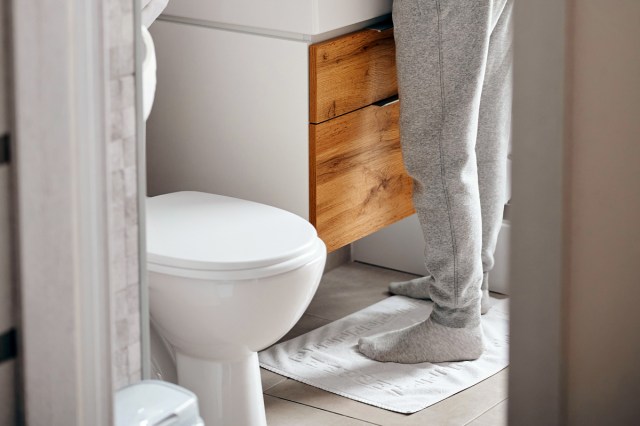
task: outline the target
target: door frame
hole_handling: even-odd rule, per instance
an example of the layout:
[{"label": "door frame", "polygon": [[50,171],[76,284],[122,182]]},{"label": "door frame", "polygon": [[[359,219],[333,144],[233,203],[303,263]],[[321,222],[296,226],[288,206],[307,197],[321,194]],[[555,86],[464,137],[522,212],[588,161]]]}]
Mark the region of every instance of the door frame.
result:
[{"label": "door frame", "polygon": [[26,424],[111,425],[113,418],[113,405],[109,273],[107,208],[108,180],[106,173],[108,132],[107,123],[108,65],[105,31],[105,5],[101,1],[65,0],[46,2],[35,0],[12,0],[11,8],[14,117],[12,149],[14,153],[18,295],[19,300],[18,335],[22,415]]},{"label": "door frame", "polygon": [[567,281],[567,225],[565,215],[569,199],[565,188],[567,132],[566,128],[567,70],[569,46],[567,34],[570,0],[516,0],[514,12],[515,35],[514,40],[513,177],[513,200],[512,215],[510,324],[509,425],[543,425],[552,426],[564,424],[565,390],[564,306]]}]

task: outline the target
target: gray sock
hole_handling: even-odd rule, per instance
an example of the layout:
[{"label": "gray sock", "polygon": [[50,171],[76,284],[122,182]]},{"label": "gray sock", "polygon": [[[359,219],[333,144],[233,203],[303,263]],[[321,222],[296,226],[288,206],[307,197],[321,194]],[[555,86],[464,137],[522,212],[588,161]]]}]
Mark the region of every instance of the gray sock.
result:
[{"label": "gray sock", "polygon": [[443,326],[429,318],[422,322],[406,328],[371,337],[366,337],[359,340],[358,348],[360,352],[369,358],[383,362],[393,362],[409,364],[427,362],[446,362],[474,360],[480,357],[484,349],[482,325],[466,328],[452,328]]},{"label": "gray sock", "polygon": [[[389,292],[396,295],[400,295],[417,299],[430,300],[430,287],[434,280],[432,276],[424,276],[407,281],[397,282],[391,282],[389,285]],[[484,315],[490,310],[491,304],[488,286],[488,272],[483,273],[483,279],[481,288],[482,292],[481,307],[481,313]]]}]

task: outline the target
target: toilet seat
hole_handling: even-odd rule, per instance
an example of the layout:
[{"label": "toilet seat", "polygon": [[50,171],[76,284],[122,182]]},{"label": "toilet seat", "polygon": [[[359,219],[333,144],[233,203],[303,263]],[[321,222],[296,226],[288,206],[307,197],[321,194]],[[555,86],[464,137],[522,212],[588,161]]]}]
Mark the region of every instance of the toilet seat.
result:
[{"label": "toilet seat", "polygon": [[326,250],[315,229],[309,222],[289,212],[267,205],[220,195],[197,192],[176,192],[147,199],[147,261],[149,271],[184,277],[204,279],[251,279],[271,276],[298,268],[325,254]]}]

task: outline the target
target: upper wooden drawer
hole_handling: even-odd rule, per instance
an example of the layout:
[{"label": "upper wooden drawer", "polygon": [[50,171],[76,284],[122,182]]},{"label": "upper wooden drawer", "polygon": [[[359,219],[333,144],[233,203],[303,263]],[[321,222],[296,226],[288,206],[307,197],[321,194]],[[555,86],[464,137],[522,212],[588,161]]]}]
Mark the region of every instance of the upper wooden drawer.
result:
[{"label": "upper wooden drawer", "polygon": [[366,29],[310,46],[310,123],[319,123],[397,94],[397,83],[393,29],[378,31]]}]

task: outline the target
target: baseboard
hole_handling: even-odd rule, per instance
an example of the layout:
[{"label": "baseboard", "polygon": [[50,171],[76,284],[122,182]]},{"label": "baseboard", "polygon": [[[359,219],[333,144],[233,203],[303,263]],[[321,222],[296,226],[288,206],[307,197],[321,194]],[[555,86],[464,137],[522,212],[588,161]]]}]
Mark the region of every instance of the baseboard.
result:
[{"label": "baseboard", "polygon": [[328,254],[324,270],[325,273],[351,261],[351,244],[343,247]]}]

